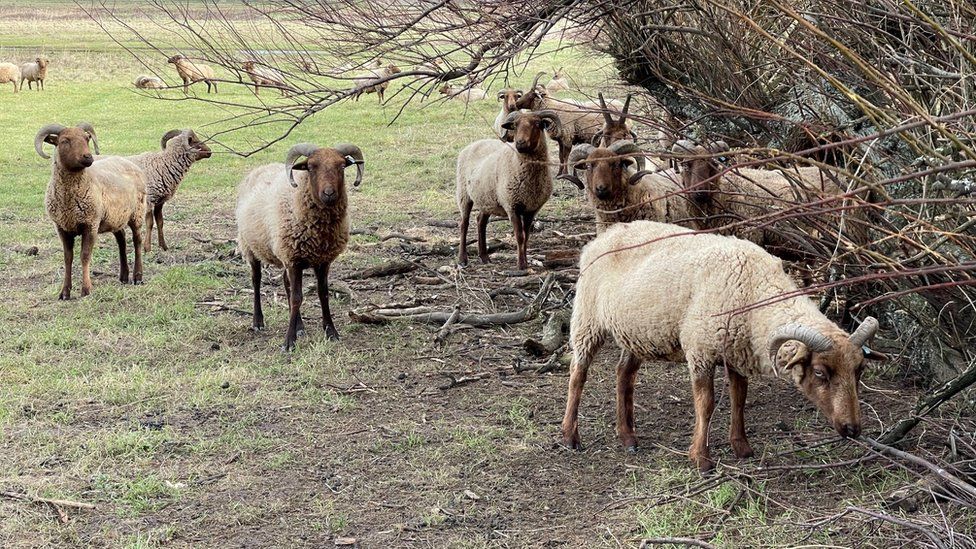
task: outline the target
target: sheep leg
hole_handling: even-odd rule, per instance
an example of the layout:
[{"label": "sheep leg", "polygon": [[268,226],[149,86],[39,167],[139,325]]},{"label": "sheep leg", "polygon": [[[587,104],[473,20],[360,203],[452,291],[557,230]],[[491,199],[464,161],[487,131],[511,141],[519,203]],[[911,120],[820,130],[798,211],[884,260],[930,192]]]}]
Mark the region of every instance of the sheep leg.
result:
[{"label": "sheep leg", "polygon": [[144,251],[148,253],[151,251],[151,244],[154,222],[154,216],[152,210],[147,209],[145,218],[146,232],[146,238],[144,242]]},{"label": "sheep leg", "polygon": [[129,281],[129,269],[127,259],[126,249],[125,234],[123,230],[120,230],[113,233],[116,239],[119,249],[120,263],[120,270],[119,279],[123,284],[127,284]]},{"label": "sheep leg", "polygon": [[490,258],[488,254],[486,239],[486,232],[490,217],[489,213],[479,212],[478,220],[477,235],[479,259],[485,264],[490,263]]},{"label": "sheep leg", "polygon": [[599,347],[599,344],[586,344],[591,341],[596,342],[595,337],[578,344],[574,340],[574,351],[568,388],[567,404],[561,427],[561,444],[568,448],[578,450],[582,449],[578,428],[578,412],[582,393],[587,377],[588,369]]},{"label": "sheep leg", "polygon": [[522,214],[518,212],[514,212],[510,215],[510,219],[513,226],[517,250],[517,268],[520,270],[526,270],[528,267],[526,253],[525,233],[523,227],[522,218]]},{"label": "sheep leg", "polygon": [[[468,262],[467,243],[466,239],[469,225],[470,216],[473,206],[473,202],[469,199],[461,204],[460,237],[458,260],[458,264],[462,266],[466,266]],[[480,238],[479,240],[479,254],[480,252]]]},{"label": "sheep leg", "polygon": [[82,282],[81,295],[84,297],[90,294],[93,286],[90,274],[90,267],[93,250],[96,238],[95,230],[87,227],[82,232],[81,258],[82,264]]},{"label": "sheep leg", "polygon": [[66,300],[70,299],[70,294],[72,282],[72,267],[73,263],[75,234],[64,231],[58,227],[58,233],[62,244],[64,257],[65,273],[64,279],[61,291],[59,295],[59,300]]},{"label": "sheep leg", "polygon": [[264,318],[261,301],[261,292],[262,268],[260,260],[252,257],[248,260],[251,270],[251,277],[253,292],[253,310],[252,329],[255,331],[260,331],[265,327]]},{"label": "sheep leg", "polygon": [[570,154],[572,146],[571,144],[566,144],[561,141],[558,142],[560,164],[558,174],[556,175],[562,175],[568,173],[567,168],[567,164],[568,158]]},{"label": "sheep leg", "polygon": [[[287,269],[283,276],[283,280],[285,289],[286,298],[289,299],[289,303],[290,305],[291,287],[289,277]],[[305,329],[303,320],[299,314],[298,326],[296,334],[299,338],[305,334]]]},{"label": "sheep leg", "polygon": [[317,281],[317,288],[323,316],[323,323],[327,338],[331,340],[339,340],[339,334],[334,324],[330,308],[330,299],[328,289],[328,279],[329,265],[322,265],[314,268]]},{"label": "sheep leg", "polygon": [[158,233],[158,240],[160,248],[165,251],[168,249],[165,241],[163,229],[163,215],[162,213],[163,203],[154,204],[154,215]]},{"label": "sheep leg", "polygon": [[138,224],[142,219],[133,219],[129,225],[132,233],[134,253],[133,274],[132,283],[135,285],[141,285],[143,282],[143,236],[141,224]]},{"label": "sheep leg", "polygon": [[633,401],[634,385],[641,360],[632,353],[625,350],[621,354],[620,360],[617,369],[617,412],[616,427],[619,440],[628,452],[635,453],[638,447],[635,426]]},{"label": "sheep leg", "polygon": [[726,366],[729,381],[731,408],[730,442],[734,455],[739,458],[747,458],[755,455],[747,439],[744,424],[744,409],[747,392],[748,381],[746,377]]},{"label": "sheep leg", "polygon": [[283,349],[286,353],[294,349],[296,340],[298,335],[299,325],[301,321],[300,312],[303,297],[302,286],[302,270],[294,265],[286,271],[286,276],[290,277],[289,286],[289,302],[290,312],[289,325],[286,334],[285,343]]},{"label": "sheep leg", "polygon": [[709,367],[701,371],[692,371],[693,380],[692,385],[696,420],[692,443],[689,450],[689,456],[692,462],[698,467],[701,472],[706,472],[714,468],[714,461],[711,459],[708,444],[709,423],[714,410],[714,370]]}]

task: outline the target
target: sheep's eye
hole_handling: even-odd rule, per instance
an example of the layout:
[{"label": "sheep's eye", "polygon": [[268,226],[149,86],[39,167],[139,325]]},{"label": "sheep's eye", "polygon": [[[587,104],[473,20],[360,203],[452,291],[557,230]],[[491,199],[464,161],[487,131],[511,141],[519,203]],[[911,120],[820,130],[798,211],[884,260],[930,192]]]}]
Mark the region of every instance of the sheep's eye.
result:
[{"label": "sheep's eye", "polygon": [[814,376],[819,380],[817,381],[826,382],[828,378],[827,372],[822,369],[818,368],[814,368]]}]

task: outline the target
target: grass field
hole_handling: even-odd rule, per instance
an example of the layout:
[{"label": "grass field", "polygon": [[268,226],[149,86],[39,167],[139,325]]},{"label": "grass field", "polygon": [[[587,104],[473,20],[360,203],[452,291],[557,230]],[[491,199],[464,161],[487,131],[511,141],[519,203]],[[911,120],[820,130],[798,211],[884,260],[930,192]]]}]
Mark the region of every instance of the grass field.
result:
[{"label": "grass field", "polygon": [[[167,129],[190,126],[205,134],[229,112],[196,101],[163,101],[135,93],[129,82],[144,70],[68,3],[48,2],[55,15],[45,24],[23,14],[33,2],[0,7],[0,19],[9,23],[0,39],[0,61],[23,62],[43,50],[52,60],[46,91],[12,94],[9,85],[0,87],[0,436],[0,490],[96,504],[94,510],[67,507],[63,525],[49,507],[0,496],[0,547],[329,546],[338,538],[355,538],[362,547],[636,546],[643,536],[696,536],[727,547],[803,544],[886,545],[882,532],[842,523],[825,529],[811,526],[813,519],[845,505],[877,506],[909,477],[878,461],[850,468],[804,470],[702,479],[682,454],[691,438],[692,408],[684,365],[646,364],[636,395],[642,453],[626,456],[613,438],[614,353],[607,349],[592,374],[582,413],[583,453],[553,448],[564,403],[566,373],[535,374],[519,342],[540,331],[542,320],[505,329],[460,331],[440,347],[432,342],[436,327],[354,324],[346,311],[366,304],[419,299],[448,308],[458,300],[469,310],[501,311],[520,307],[537,291],[543,271],[527,277],[508,278],[499,273],[514,265],[508,222],[493,224],[488,232],[504,244],[492,266],[439,272],[453,283],[433,290],[401,277],[347,282],[354,295],[339,295],[332,306],[343,341],[325,342],[314,298],[304,302],[310,331],[290,357],[279,352],[287,318],[280,273],[269,269],[266,289],[267,332],[249,331],[250,284],[246,268],[235,251],[234,188],[248,168],[281,160],[291,142],[354,142],[366,152],[366,181],[351,197],[353,227],[362,230],[332,271],[336,281],[364,266],[408,254],[409,242],[381,237],[390,233],[409,234],[430,250],[456,244],[455,230],[429,225],[430,220],[454,220],[454,159],[463,144],[489,135],[497,103],[474,103],[466,113],[457,104],[417,103],[390,125],[399,104],[380,107],[373,96],[327,109],[302,126],[284,143],[245,159],[223,150],[195,166],[167,210],[169,251],[148,254],[145,286],[121,287],[114,278],[118,259],[111,237],[102,236],[94,257],[94,295],[63,303],[56,299],[63,272],[60,244],[42,205],[51,165],[33,152],[32,138],[47,123],[93,122],[104,154],[128,154],[154,149]],[[860,456],[856,448],[836,442],[818,414],[781,381],[757,381],[749,398],[749,426],[754,446],[767,463],[820,463]],[[543,246],[579,247],[561,235],[591,231],[580,196],[559,185],[531,250],[540,258]],[[913,402],[913,389],[878,372],[868,376],[867,429],[873,433]],[[535,70],[566,65],[588,86],[606,83],[600,60],[564,52],[534,62],[521,78],[525,86]],[[722,389],[712,441],[718,458],[736,471],[726,440],[727,402]],[[229,142],[244,147],[272,137],[275,128],[241,130]],[[222,85],[221,99],[254,100],[244,86]],[[432,270],[453,264],[453,256],[428,253],[421,261]],[[560,281],[550,305],[557,308],[571,296],[572,283]],[[490,297],[501,285],[518,291]],[[163,98],[182,98],[182,91],[168,90]],[[658,497],[678,494],[664,505]]]}]

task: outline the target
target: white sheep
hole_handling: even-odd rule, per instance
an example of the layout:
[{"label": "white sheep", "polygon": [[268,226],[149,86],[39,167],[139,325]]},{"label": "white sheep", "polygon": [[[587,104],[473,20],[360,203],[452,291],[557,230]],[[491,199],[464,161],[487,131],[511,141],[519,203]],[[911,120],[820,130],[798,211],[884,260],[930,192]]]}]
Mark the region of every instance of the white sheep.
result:
[{"label": "white sheep", "polygon": [[545,87],[549,94],[553,94],[562,91],[567,91],[571,90],[570,82],[562,72],[562,67],[560,69],[554,72],[552,77]]},{"label": "white sheep", "polygon": [[253,83],[256,95],[258,95],[260,86],[276,88],[280,91],[281,95],[285,95],[289,88],[285,83],[283,74],[276,69],[263,65],[259,65],[254,61],[247,61],[242,64],[242,69],[246,72]]},{"label": "white sheep", "polygon": [[549,199],[552,191],[552,181],[545,133],[559,134],[559,117],[551,111],[541,111],[533,113],[512,112],[500,128],[511,133],[513,145],[494,139],[476,141],[463,149],[458,156],[456,175],[456,199],[461,216],[458,264],[467,265],[467,252],[466,237],[472,208],[478,210],[478,248],[480,261],[487,263],[486,229],[490,215],[506,216],[512,223],[517,247],[518,269],[527,269],[527,243],[535,215]]},{"label": "white sheep", "polygon": [[136,88],[143,89],[161,89],[165,88],[165,83],[158,77],[146,75],[139,75],[133,83]]},{"label": "white sheep", "polygon": [[480,101],[486,99],[487,93],[484,89],[476,87],[464,88],[443,84],[438,91],[449,99],[461,101],[467,104],[473,101]]},{"label": "white sheep", "polygon": [[506,88],[499,91],[497,95],[498,100],[502,102],[500,110],[492,126],[496,136],[505,140],[507,132],[503,131],[501,126],[511,113],[519,110],[517,103],[524,93],[521,89],[513,88]]},{"label": "white sheep", "polygon": [[577,283],[571,323],[572,362],[566,411],[562,424],[562,443],[579,449],[578,408],[589,365],[604,342],[613,340],[624,350],[617,369],[617,433],[624,446],[633,452],[637,446],[633,412],[633,385],[642,360],[678,360],[683,356],[691,373],[696,422],[689,458],[703,471],[713,467],[708,445],[708,428],[714,406],[713,379],[716,366],[725,365],[729,376],[732,416],[731,441],[734,454],[741,458],[753,455],[744,430],[744,408],[748,376],[788,374],[798,389],[820,410],[842,436],[857,437],[861,428],[857,387],[865,358],[885,359],[864,346],[877,330],[878,322],[869,316],[851,336],[824,316],[813,301],[804,295],[774,301],[780,296],[797,292],[797,286],[784,271],[782,262],[748,241],[711,234],[697,233],[670,224],[636,221],[615,225],[584,247],[580,260],[581,273]]},{"label": "white sheep", "polygon": [[386,79],[401,72],[400,68],[393,64],[379,69],[372,69],[354,79],[355,88],[354,89],[353,96],[357,102],[362,94],[377,93],[379,104],[383,102],[386,89],[390,86],[390,81]]},{"label": "white sheep", "polygon": [[141,284],[143,276],[141,229],[146,209],[146,181],[142,170],[129,160],[119,157],[106,157],[95,160],[89,148],[89,139],[98,154],[97,138],[91,124],[83,123],[71,129],[58,124],[50,124],[40,129],[35,138],[35,149],[42,158],[52,158],[43,152],[42,143],[48,143],[56,147],[52,168],[52,174],[46,191],[45,202],[48,215],[55,222],[64,252],[65,276],[59,299],[66,300],[70,298],[74,241],[78,235],[82,240],[82,297],[89,295],[92,289],[90,274],[91,258],[98,234],[109,232],[114,234],[119,248],[120,260],[120,282],[129,282],[129,270],[126,253],[125,228],[131,229],[135,253],[132,280],[133,284]]},{"label": "white sheep", "polygon": [[144,251],[150,252],[154,222],[158,229],[158,237],[160,248],[167,251],[167,247],[163,232],[163,207],[174,195],[194,162],[211,157],[212,153],[209,147],[190,129],[174,130],[165,133],[161,140],[161,151],[152,151],[127,157],[144,171],[147,179],[147,193],[146,230],[144,242]]},{"label": "white sheep", "polygon": [[49,59],[43,56],[37,56],[34,62],[29,62],[21,65],[21,78],[20,87],[22,88],[24,81],[27,81],[29,89],[32,89],[32,83],[37,81],[38,90],[44,89],[44,82],[46,78],[47,70],[49,63]]},{"label": "white sheep", "polygon": [[214,71],[210,66],[197,62],[191,61],[182,54],[178,54],[169,58],[168,63],[174,64],[180,77],[184,84],[184,93],[188,93],[189,85],[203,80],[207,86],[207,93],[210,93],[212,87],[213,93],[217,93],[217,85]]},{"label": "white sheep", "polygon": [[0,64],[0,84],[13,83],[14,93],[18,92],[20,87],[19,83],[21,80],[21,71],[19,67],[12,63],[4,62]]},{"label": "white sheep", "polygon": [[289,300],[290,318],[283,349],[288,352],[294,348],[296,339],[305,329],[299,310],[303,299],[302,271],[311,267],[316,275],[325,331],[328,339],[339,339],[329,307],[328,274],[330,265],[345,249],[349,236],[348,199],[344,176],[345,168],[355,165],[358,171],[353,186],[358,186],[362,180],[364,160],[360,148],[350,144],[342,144],[329,149],[306,143],[293,146],[287,154],[284,164],[276,163],[259,167],[248,173],[239,186],[236,213],[239,248],[243,257],[250,264],[254,294],[253,328],[260,331],[264,326],[260,289],[262,262],[285,268],[285,290]]}]

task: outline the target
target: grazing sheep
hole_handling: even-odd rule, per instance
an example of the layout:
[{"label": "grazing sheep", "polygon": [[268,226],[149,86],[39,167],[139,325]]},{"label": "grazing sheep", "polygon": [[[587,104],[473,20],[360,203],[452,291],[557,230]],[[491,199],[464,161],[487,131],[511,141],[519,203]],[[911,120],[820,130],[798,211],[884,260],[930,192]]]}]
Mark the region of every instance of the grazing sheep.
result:
[{"label": "grazing sheep", "polygon": [[401,70],[396,65],[392,64],[384,68],[369,70],[366,74],[355,78],[354,81],[356,87],[353,96],[357,102],[363,93],[377,93],[379,103],[383,103],[385,91],[390,85],[390,80],[383,80],[401,72]]},{"label": "grazing sheep", "polygon": [[59,299],[66,300],[70,298],[74,242],[76,237],[81,235],[82,273],[82,297],[89,295],[92,289],[90,274],[91,258],[98,234],[109,232],[114,234],[119,248],[120,260],[120,282],[129,282],[129,269],[126,252],[125,226],[131,229],[135,254],[132,280],[133,284],[141,284],[143,276],[141,229],[146,209],[146,179],[141,169],[129,160],[119,157],[106,157],[95,160],[89,148],[89,140],[98,154],[98,145],[94,130],[90,124],[83,123],[72,129],[53,123],[40,129],[35,138],[35,149],[42,158],[51,159],[42,149],[42,143],[54,144],[56,151],[52,165],[52,172],[45,199],[47,213],[56,225],[64,253],[65,276]]},{"label": "grazing sheep", "polygon": [[456,176],[456,196],[461,218],[460,226],[459,265],[467,265],[467,248],[466,237],[472,208],[478,209],[478,245],[479,257],[483,263],[489,262],[486,241],[486,229],[490,215],[506,216],[512,223],[517,247],[518,269],[527,269],[527,243],[535,215],[548,200],[552,191],[552,183],[545,132],[556,135],[560,132],[558,115],[550,111],[541,111],[533,113],[512,112],[500,127],[511,133],[514,145],[494,139],[476,141],[463,149],[458,156]]},{"label": "grazing sheep", "polygon": [[278,89],[283,97],[288,89],[284,81],[284,77],[281,72],[270,67],[257,65],[255,61],[247,61],[243,63],[242,68],[248,75],[254,84],[255,94],[258,95],[260,86],[270,87]]},{"label": "grazing sheep", "polygon": [[[349,236],[348,201],[344,175],[345,168],[355,165],[358,171],[353,186],[357,186],[362,182],[364,160],[360,148],[350,144],[337,145],[333,148],[322,148],[305,143],[293,146],[288,152],[284,164],[270,164],[255,169],[247,174],[239,187],[236,214],[239,247],[243,258],[250,264],[254,296],[253,329],[258,330],[264,327],[260,288],[262,262],[285,268],[285,290],[289,300],[290,318],[283,349],[288,352],[294,348],[297,336],[305,330],[300,311],[303,296],[302,271],[311,267],[316,276],[325,332],[329,339],[337,340],[340,336],[334,325],[329,306],[328,275],[330,265],[345,249]],[[294,176],[293,170],[304,172]]]},{"label": "grazing sheep", "polygon": [[20,87],[22,88],[24,80],[27,81],[29,89],[32,89],[31,82],[38,82],[38,90],[44,89],[44,82],[46,77],[47,69],[49,62],[48,58],[41,56],[37,56],[34,62],[29,62],[21,65],[21,78]]},{"label": "grazing sheep", "polygon": [[217,84],[215,80],[215,74],[213,70],[210,66],[191,61],[183,55],[179,54],[169,58],[168,63],[174,64],[180,77],[183,81],[184,85],[184,92],[188,94],[189,85],[203,80],[207,86],[207,93],[210,93],[212,85],[213,93],[217,93]]},{"label": "grazing sheep", "polygon": [[475,87],[467,88],[461,88],[445,84],[439,88],[438,92],[449,97],[447,98],[462,101],[467,104],[473,101],[478,101],[486,99],[488,93],[483,89]]},{"label": "grazing sheep", "polygon": [[19,67],[11,63],[0,63],[0,84],[12,83],[14,88],[14,93],[19,92],[19,83],[21,80],[21,71]]},{"label": "grazing sheep", "polygon": [[568,91],[571,89],[569,81],[562,72],[562,67],[560,69],[554,72],[552,78],[545,86],[548,93],[553,94],[562,91]]},{"label": "grazing sheep", "polygon": [[194,162],[211,157],[212,153],[209,147],[190,129],[174,130],[165,133],[161,140],[161,151],[153,151],[126,157],[144,171],[147,181],[147,210],[145,215],[146,229],[144,244],[144,252],[150,252],[154,220],[158,230],[158,237],[160,248],[167,251],[167,246],[163,233],[163,221],[162,208],[175,194],[180,184]]},{"label": "grazing sheep", "polygon": [[689,457],[703,472],[714,466],[708,447],[708,427],[714,407],[713,383],[715,367],[724,364],[729,378],[732,419],[730,435],[733,452],[739,459],[753,455],[743,427],[748,376],[786,374],[843,437],[858,437],[861,427],[857,386],[866,360],[886,358],[864,346],[876,332],[879,323],[869,316],[851,336],[825,317],[809,297],[799,296],[749,309],[753,304],[797,291],[797,286],[784,271],[782,262],[752,243],[719,235],[695,233],[674,225],[643,221],[613,226],[583,248],[571,322],[573,353],[566,411],[561,427],[562,444],[579,449],[578,408],[589,365],[600,347],[612,338],[623,350],[617,370],[617,434],[628,451],[637,450],[633,405],[633,389],[637,371],[643,360],[674,360],[684,356],[691,374],[696,421]]},{"label": "grazing sheep", "polygon": [[[612,224],[641,220],[675,223],[700,230],[697,220],[701,215],[683,191],[678,174],[672,170],[633,170],[641,160],[642,152],[632,141],[617,141],[608,147],[598,148],[588,144],[580,144],[573,148],[568,161],[570,173],[556,177],[571,182],[586,193],[587,201],[595,209],[597,233],[601,233]],[[577,169],[586,170],[586,184],[575,173]]]},{"label": "grazing sheep", "polygon": [[135,79],[134,84],[135,87],[141,89],[161,89],[165,88],[165,84],[159,77],[145,75],[141,75]]}]

